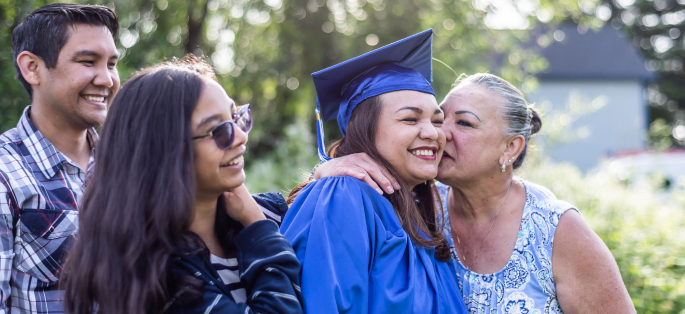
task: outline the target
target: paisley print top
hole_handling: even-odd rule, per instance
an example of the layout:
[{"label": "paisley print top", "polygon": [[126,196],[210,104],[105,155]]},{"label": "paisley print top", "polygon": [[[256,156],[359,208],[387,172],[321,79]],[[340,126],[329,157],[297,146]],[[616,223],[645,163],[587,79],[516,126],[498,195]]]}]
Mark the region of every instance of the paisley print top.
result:
[{"label": "paisley print top", "polygon": [[537,314],[562,313],[557,301],[551,261],[554,236],[560,216],[568,209],[577,210],[572,204],[558,200],[547,188],[516,178],[523,183],[526,189],[526,202],[515,248],[506,266],[501,270],[492,274],[481,274],[470,271],[461,263],[457,255],[452,238],[447,204],[449,187],[443,184],[437,183],[438,190],[443,204],[445,225],[444,234],[450,245],[452,258],[449,262],[454,263],[458,284],[469,313],[498,314]]}]

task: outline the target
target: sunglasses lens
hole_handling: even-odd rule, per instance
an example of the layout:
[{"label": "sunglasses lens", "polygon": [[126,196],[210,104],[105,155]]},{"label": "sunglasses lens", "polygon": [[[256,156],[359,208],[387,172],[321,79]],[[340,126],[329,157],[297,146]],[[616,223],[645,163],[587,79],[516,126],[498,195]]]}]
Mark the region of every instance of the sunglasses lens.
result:
[{"label": "sunglasses lens", "polygon": [[253,121],[251,112],[249,104],[247,104],[240,107],[236,113],[235,118],[235,122],[240,129],[247,133],[249,133],[253,125]]},{"label": "sunglasses lens", "polygon": [[225,150],[229,149],[232,145],[234,140],[234,136],[233,123],[225,122],[220,125],[214,130],[213,137],[217,145],[220,149]]}]

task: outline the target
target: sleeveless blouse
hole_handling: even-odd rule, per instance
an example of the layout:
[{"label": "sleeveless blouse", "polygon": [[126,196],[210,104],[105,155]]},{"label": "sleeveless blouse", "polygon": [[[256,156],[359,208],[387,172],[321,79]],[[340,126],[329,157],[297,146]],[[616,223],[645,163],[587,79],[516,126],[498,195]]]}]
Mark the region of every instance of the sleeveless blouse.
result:
[{"label": "sleeveless blouse", "polygon": [[503,269],[491,274],[481,274],[470,271],[462,264],[457,255],[451,233],[449,216],[447,208],[449,187],[440,183],[436,183],[442,202],[444,210],[443,218],[445,223],[444,234],[449,244],[452,257],[450,261],[454,266],[459,287],[469,313],[500,314],[526,313],[535,314],[562,313],[556,297],[556,290],[551,263],[554,235],[560,216],[569,209],[577,210],[573,205],[559,200],[547,189],[539,185],[516,178],[524,184],[526,191],[526,200],[521,223],[514,250],[507,264]]}]

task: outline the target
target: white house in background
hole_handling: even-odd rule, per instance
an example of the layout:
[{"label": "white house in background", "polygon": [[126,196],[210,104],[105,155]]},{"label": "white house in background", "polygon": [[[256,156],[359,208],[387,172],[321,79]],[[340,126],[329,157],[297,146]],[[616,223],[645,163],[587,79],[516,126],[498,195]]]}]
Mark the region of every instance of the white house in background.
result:
[{"label": "white house in background", "polygon": [[552,43],[541,50],[542,55],[548,60],[549,66],[547,70],[537,75],[539,86],[536,90],[528,95],[528,100],[564,125],[563,135],[574,134],[575,138],[552,147],[545,147],[545,153],[556,161],[569,162],[579,167],[584,172],[598,165],[600,160],[626,150],[640,150],[646,148],[646,136],[648,128],[648,104],[645,95],[647,82],[654,79],[654,74],[646,69],[644,59],[628,40],[619,35],[618,31],[608,26],[596,31],[591,30],[581,33],[575,25],[566,25],[559,28]]}]

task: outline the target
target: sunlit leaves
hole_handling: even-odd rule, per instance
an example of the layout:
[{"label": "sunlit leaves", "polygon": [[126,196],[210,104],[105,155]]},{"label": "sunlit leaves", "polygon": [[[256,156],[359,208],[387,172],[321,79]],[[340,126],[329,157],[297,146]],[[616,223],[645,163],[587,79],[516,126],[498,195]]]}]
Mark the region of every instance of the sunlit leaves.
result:
[{"label": "sunlit leaves", "polygon": [[[673,126],[685,124],[685,91],[682,87],[682,83],[685,82],[685,72],[683,72],[683,62],[685,58],[685,40],[680,36],[685,29],[685,0],[620,0],[610,1],[606,0],[605,5],[611,6],[614,13],[610,22],[614,27],[621,28],[631,38],[634,45],[648,59],[645,63],[645,68],[659,73],[660,81],[650,86],[648,99],[651,105],[650,112],[652,119],[662,119],[659,123],[666,121]],[[685,144],[681,141],[671,141],[681,145]]]},{"label": "sunlit leaves", "polygon": [[[573,166],[553,163],[540,157],[539,149],[534,149],[519,172],[525,178],[548,188],[560,199],[568,201],[576,206],[582,214],[584,219],[601,238],[609,248],[618,265],[624,282],[638,313],[681,313],[685,306],[685,237],[681,232],[685,226],[685,200],[682,196],[685,185],[685,181],[668,183],[663,177],[657,175],[641,178],[638,182],[632,175],[630,165],[616,160],[607,162],[598,171],[584,175]],[[664,190],[663,186],[669,186],[671,190]],[[665,122],[660,126],[668,126]]]}]

